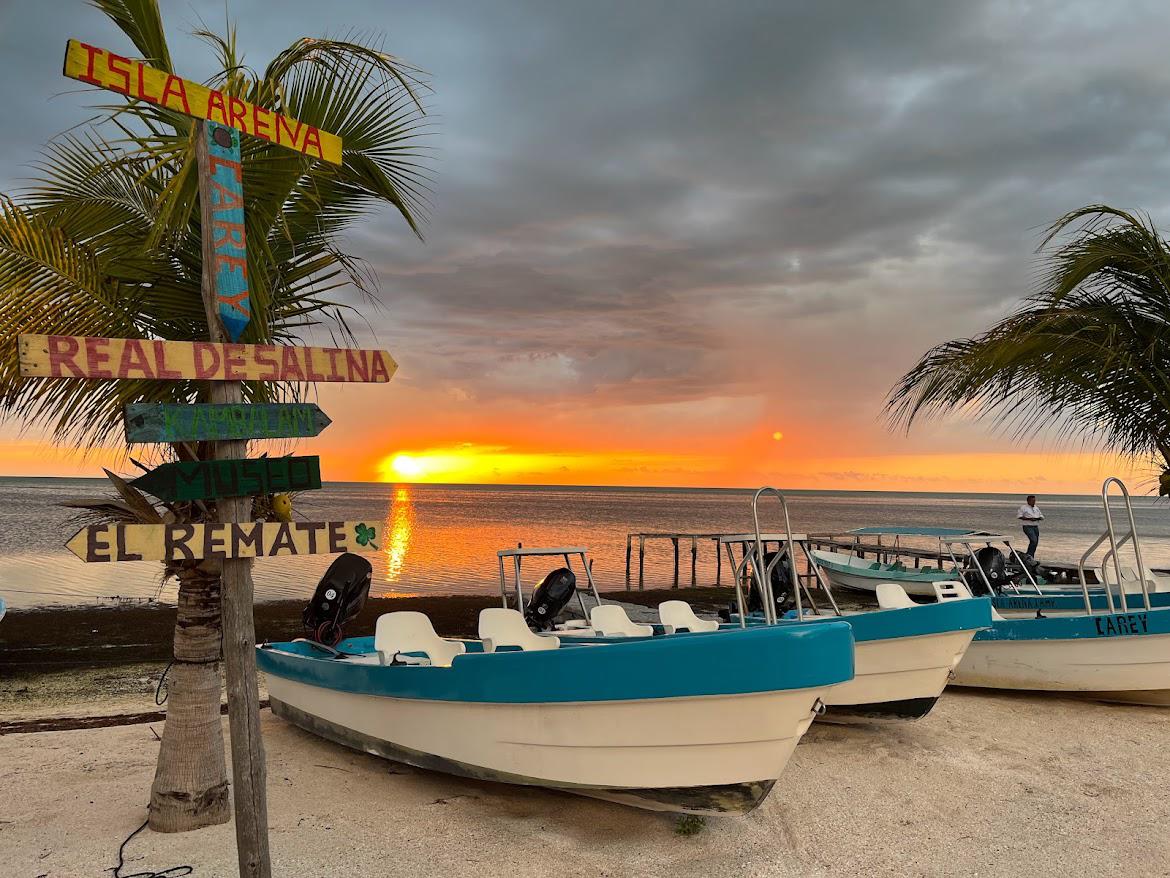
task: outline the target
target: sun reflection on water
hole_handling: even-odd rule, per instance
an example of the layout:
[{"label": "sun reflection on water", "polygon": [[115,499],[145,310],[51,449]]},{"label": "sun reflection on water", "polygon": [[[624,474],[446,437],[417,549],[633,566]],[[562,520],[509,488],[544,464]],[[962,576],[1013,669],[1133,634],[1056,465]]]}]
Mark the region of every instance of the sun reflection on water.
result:
[{"label": "sun reflection on water", "polygon": [[385,527],[389,537],[384,547],[386,558],[386,581],[397,582],[401,578],[415,525],[415,511],[412,493],[408,487],[399,486],[395,490],[390,506],[388,519]]}]

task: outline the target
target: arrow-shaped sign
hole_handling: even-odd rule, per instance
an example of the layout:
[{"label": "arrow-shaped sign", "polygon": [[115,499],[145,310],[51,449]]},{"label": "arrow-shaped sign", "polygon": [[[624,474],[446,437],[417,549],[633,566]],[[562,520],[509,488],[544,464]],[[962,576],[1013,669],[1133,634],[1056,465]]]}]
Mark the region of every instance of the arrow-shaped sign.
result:
[{"label": "arrow-shaped sign", "polygon": [[145,560],[154,561],[184,561],[213,558],[240,558],[379,551],[379,526],[377,522],[354,521],[298,522],[250,522],[219,524],[112,524],[87,526],[72,537],[65,546],[75,555],[85,562],[103,562]]},{"label": "arrow-shaped sign", "polygon": [[268,404],[128,404],[124,410],[127,442],[171,442],[217,440],[295,438],[314,437],[331,424],[331,420],[316,404],[310,403]]},{"label": "arrow-shaped sign", "polygon": [[341,139],[335,135],[269,109],[252,104],[237,97],[149,66],[109,51],[71,39],[67,44],[63,71],[65,76],[120,93],[128,97],[159,105],[186,115],[219,123],[278,145],[339,165],[343,163]]},{"label": "arrow-shaped sign", "polygon": [[376,350],[129,339],[21,334],[18,341],[19,366],[21,377],[124,379],[188,379],[214,381],[355,382],[385,383],[390,380],[398,366],[388,352]]},{"label": "arrow-shaped sign", "polygon": [[317,489],[321,487],[319,460],[317,456],[288,457],[201,461],[184,461],[164,464],[131,482],[134,487],[167,501],[187,501]]}]

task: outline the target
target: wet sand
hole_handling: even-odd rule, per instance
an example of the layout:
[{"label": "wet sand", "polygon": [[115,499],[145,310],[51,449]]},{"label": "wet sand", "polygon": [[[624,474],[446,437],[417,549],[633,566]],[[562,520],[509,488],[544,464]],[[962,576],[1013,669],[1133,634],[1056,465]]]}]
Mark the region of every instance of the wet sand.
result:
[{"label": "wet sand", "polygon": [[[274,875],[447,876],[457,874],[528,876],[951,876],[1170,875],[1166,760],[1163,753],[1170,717],[1156,709],[1107,706],[1069,700],[956,692],[945,695],[932,715],[918,723],[878,729],[813,725],[769,799],[748,817],[713,819],[695,836],[679,836],[673,818],[563,794],[464,780],[408,768],[322,741],[263,712]],[[75,878],[111,868],[121,841],[144,820],[161,723],[101,729],[0,735],[4,795],[0,807],[0,874],[14,878]],[[237,873],[231,824],[178,835],[141,834],[128,845],[127,873],[192,863],[196,878],[229,878]]]}]

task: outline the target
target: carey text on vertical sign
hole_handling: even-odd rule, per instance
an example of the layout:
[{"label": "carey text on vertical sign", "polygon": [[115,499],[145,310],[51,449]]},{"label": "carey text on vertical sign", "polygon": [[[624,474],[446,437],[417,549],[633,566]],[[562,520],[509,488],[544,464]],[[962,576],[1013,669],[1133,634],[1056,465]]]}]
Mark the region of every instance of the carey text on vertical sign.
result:
[{"label": "carey text on vertical sign", "polygon": [[204,124],[211,178],[212,206],[212,238],[215,255],[214,276],[217,312],[225,331],[233,343],[238,341],[251,316],[248,286],[242,171],[238,131],[213,122]]}]

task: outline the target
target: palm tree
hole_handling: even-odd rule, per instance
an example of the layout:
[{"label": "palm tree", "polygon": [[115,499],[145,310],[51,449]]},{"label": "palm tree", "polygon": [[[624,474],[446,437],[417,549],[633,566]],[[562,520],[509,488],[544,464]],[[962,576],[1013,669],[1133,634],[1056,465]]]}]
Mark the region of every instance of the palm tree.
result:
[{"label": "palm tree", "polygon": [[1170,249],[1149,218],[1101,205],[1091,205],[1069,213],[1050,226],[1040,249],[1065,236],[1051,251],[1039,290],[1011,315],[975,338],[954,340],[934,347],[896,384],[886,402],[887,416],[908,429],[917,418],[964,410],[984,418],[999,418],[1002,427],[1024,435],[1049,425],[1159,471],[1159,494],[1170,495]]},{"label": "palm tree", "polygon": [[[0,416],[49,431],[59,444],[88,449],[123,441],[121,411],[127,402],[206,402],[208,389],[196,382],[105,381],[20,379],[15,338],[22,333],[203,340],[209,336],[201,294],[201,236],[191,119],[158,106],[128,100],[107,107],[85,133],[60,136],[44,151],[34,185],[18,195],[0,194],[0,392]],[[304,38],[291,45],[258,71],[245,66],[230,26],[226,35],[197,32],[214,49],[218,71],[208,82],[235,96],[341,136],[345,164],[332,166],[254,138],[241,138],[252,317],[242,342],[296,344],[300,332],[321,325],[343,342],[352,338],[347,320],[360,310],[337,300],[336,291],[350,286],[376,305],[376,282],[362,264],[341,249],[341,237],[351,225],[388,204],[419,234],[427,182],[420,91],[427,87],[416,71],[380,49],[353,40]],[[169,570],[180,582],[166,729],[151,797],[150,822],[154,829],[177,831],[228,820],[227,780],[219,715],[219,578],[215,568],[193,565]],[[157,68],[173,71],[158,0],[93,0],[133,44],[137,57]],[[104,512],[128,520],[209,520],[212,504],[158,507],[117,479],[118,496]],[[245,398],[256,402],[298,398],[304,389],[294,385],[245,384]],[[201,445],[183,445],[145,453],[186,458],[205,456]]]}]

